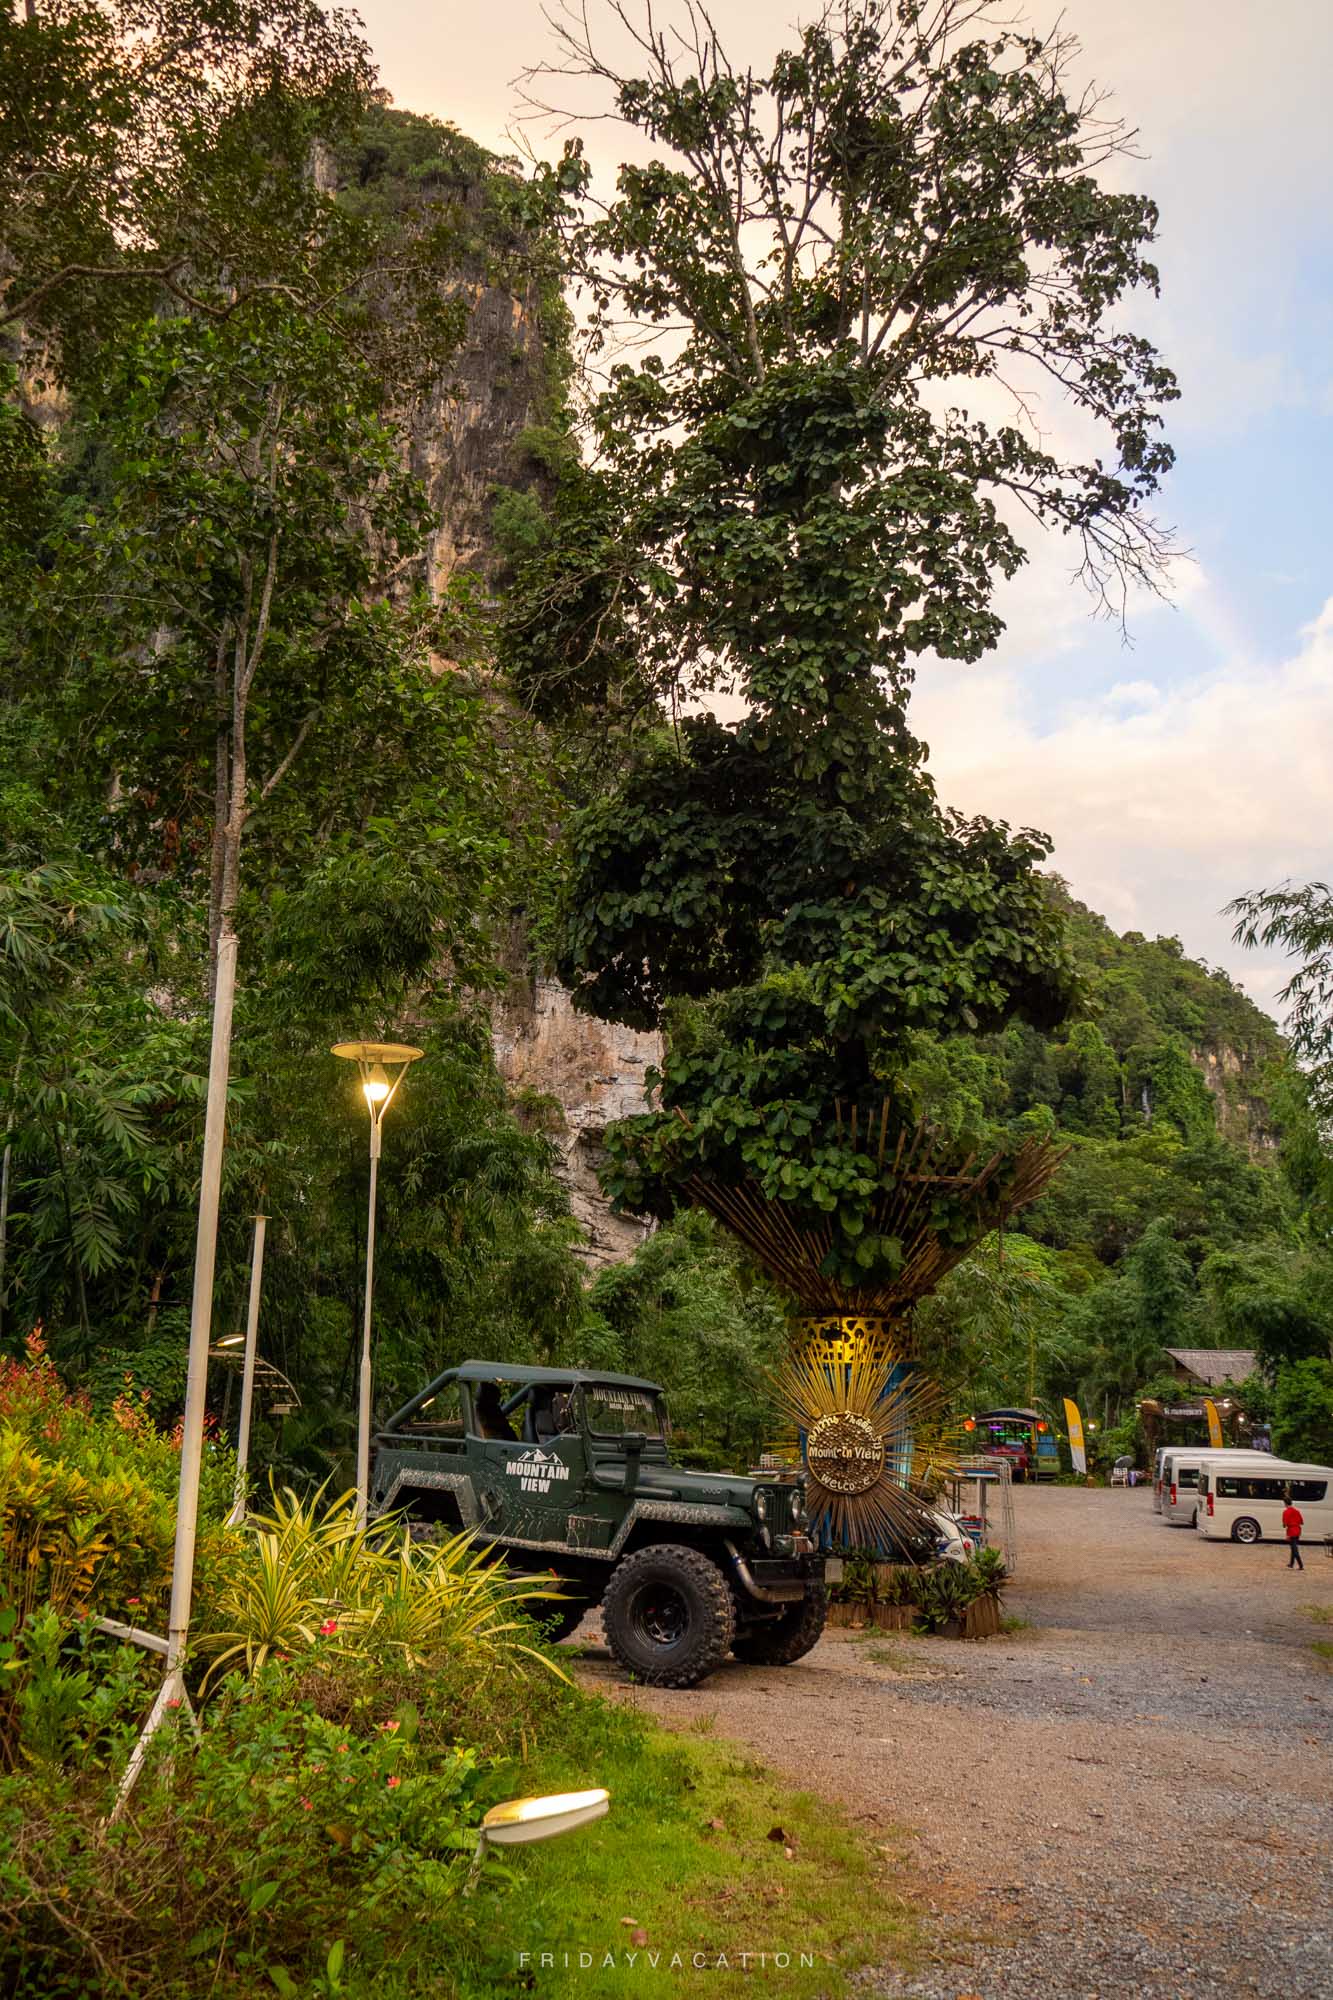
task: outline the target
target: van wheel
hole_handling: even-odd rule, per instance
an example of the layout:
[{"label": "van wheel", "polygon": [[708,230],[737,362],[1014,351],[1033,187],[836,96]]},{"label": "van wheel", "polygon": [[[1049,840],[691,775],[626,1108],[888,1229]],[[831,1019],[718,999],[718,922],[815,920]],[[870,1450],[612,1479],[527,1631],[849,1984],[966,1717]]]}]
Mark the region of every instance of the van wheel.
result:
[{"label": "van wheel", "polygon": [[1261,1526],[1257,1521],[1249,1517],[1241,1517],[1234,1522],[1231,1531],[1231,1540],[1248,1545],[1258,1543],[1262,1538]]},{"label": "van wheel", "polygon": [[649,1686],[693,1687],[715,1669],[731,1648],[735,1627],[735,1604],[723,1573],[705,1554],[681,1545],[662,1545],[643,1549],[622,1562],[608,1583],[603,1600],[603,1625],[608,1646],[621,1667]]}]

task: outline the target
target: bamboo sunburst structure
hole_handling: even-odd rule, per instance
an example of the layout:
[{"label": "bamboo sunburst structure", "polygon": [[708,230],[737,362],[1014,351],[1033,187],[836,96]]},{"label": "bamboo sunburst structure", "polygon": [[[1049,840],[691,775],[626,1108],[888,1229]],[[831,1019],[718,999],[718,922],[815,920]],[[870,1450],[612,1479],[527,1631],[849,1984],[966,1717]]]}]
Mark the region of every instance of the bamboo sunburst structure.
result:
[{"label": "bamboo sunburst structure", "polygon": [[898,1528],[920,1525],[921,1505],[910,1489],[931,1486],[955,1467],[962,1445],[961,1428],[944,1414],[944,1391],[914,1369],[894,1382],[895,1357],[855,1350],[848,1361],[831,1364],[809,1349],[791,1353],[771,1378],[777,1402],[787,1418],[805,1434],[808,1506],[817,1530],[826,1523],[834,1543],[849,1547],[873,1546]]},{"label": "bamboo sunburst structure", "polygon": [[[850,1312],[896,1321],[931,1291],[983,1236],[1040,1196],[1068,1150],[1034,1136],[1011,1151],[1001,1148],[982,1161],[974,1151],[960,1162],[949,1141],[925,1120],[899,1131],[893,1144],[888,1101],[860,1122],[855,1110],[839,1121],[839,1142],[874,1161],[885,1181],[872,1206],[868,1226],[902,1244],[902,1260],[894,1277],[851,1288],[826,1275],[823,1268],[834,1245],[835,1219],[813,1223],[798,1218],[789,1202],[768,1196],[753,1175],[736,1184],[695,1175],[684,1186],[691,1202],[707,1211],[740,1239],[807,1316],[843,1316]],[[957,1196],[971,1226],[952,1241],[941,1236],[932,1217],[933,1200],[941,1195]]]}]

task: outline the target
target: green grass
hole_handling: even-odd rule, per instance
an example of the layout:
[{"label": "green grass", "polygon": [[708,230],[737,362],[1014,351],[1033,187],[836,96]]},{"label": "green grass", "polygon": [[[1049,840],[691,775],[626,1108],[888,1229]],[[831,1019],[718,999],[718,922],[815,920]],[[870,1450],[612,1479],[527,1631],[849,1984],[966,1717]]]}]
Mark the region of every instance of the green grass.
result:
[{"label": "green grass", "polygon": [[1007,1634],[1033,1629],[1032,1622],[1021,1614],[1010,1614],[1002,1617],[1000,1623],[1000,1631]]},{"label": "green grass", "polygon": [[547,2000],[595,1993],[678,1996],[702,1954],[709,1995],[776,1994],[787,2000],[830,2000],[849,1991],[849,1976],[865,1964],[911,1964],[916,1931],[911,1911],[894,1895],[890,1849],[872,1844],[823,1802],[793,1790],[738,1747],[693,1732],[675,1736],[599,1703],[589,1706],[585,1741],[538,1753],[522,1775],[524,1791],[605,1784],[613,1800],[606,1820],[527,1852],[511,1895],[490,1905],[503,1924],[513,1970],[507,1978],[492,1960],[474,1994],[535,1992]]},{"label": "green grass", "polygon": [[1313,1652],[1327,1665],[1333,1668],[1333,1642],[1325,1641],[1315,1641],[1312,1646]]},{"label": "green grass", "polygon": [[1310,1603],[1300,1606],[1302,1614],[1316,1623],[1325,1624],[1333,1624],[1333,1605],[1319,1605]]},{"label": "green grass", "polygon": [[922,1662],[921,1657],[898,1645],[876,1640],[867,1645],[866,1653],[870,1662],[887,1667],[895,1673],[920,1677],[930,1671]]}]

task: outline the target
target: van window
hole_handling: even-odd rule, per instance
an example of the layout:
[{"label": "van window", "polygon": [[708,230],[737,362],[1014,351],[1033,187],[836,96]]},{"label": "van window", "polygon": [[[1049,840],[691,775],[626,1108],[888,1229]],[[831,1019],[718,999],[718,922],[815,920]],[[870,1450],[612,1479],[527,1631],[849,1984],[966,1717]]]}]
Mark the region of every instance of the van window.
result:
[{"label": "van window", "polygon": [[1311,1480],[1297,1480],[1290,1482],[1293,1501],[1298,1503],[1303,1502],[1312,1504],[1322,1502],[1327,1496],[1327,1481]]},{"label": "van window", "polygon": [[1279,1478],[1248,1477],[1237,1475],[1219,1475],[1217,1488],[1218,1498],[1284,1503],[1289,1485],[1294,1495],[1307,1493],[1311,1499],[1322,1498],[1326,1488],[1325,1482],[1309,1481],[1286,1482]]},{"label": "van window", "polygon": [[1193,1488],[1197,1486],[1198,1472],[1198,1467],[1181,1467],[1175,1477],[1175,1483],[1181,1488]]}]

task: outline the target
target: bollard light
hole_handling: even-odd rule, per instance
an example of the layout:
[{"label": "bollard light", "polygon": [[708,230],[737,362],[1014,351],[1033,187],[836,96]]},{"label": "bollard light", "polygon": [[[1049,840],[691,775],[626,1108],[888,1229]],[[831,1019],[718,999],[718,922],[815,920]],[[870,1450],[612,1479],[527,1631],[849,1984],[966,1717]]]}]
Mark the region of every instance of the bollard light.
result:
[{"label": "bollard light", "polygon": [[483,1819],[464,1895],[471,1895],[490,1847],[533,1843],[570,1832],[604,1817],[609,1809],[609,1792],[601,1787],[581,1791],[512,1800],[491,1808]]}]

